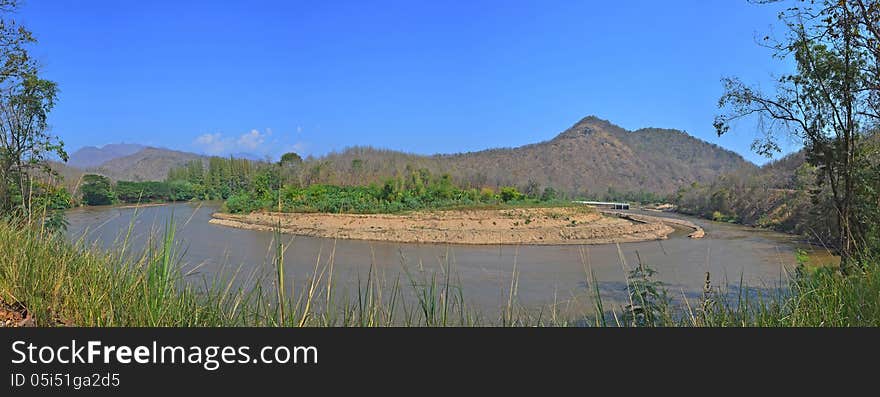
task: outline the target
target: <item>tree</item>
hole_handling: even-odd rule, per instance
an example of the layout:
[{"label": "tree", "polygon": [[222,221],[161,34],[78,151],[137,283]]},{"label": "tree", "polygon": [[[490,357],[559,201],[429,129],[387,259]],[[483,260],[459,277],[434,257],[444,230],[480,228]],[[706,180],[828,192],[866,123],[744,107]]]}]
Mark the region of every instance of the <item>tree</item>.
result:
[{"label": "tree", "polygon": [[260,170],[253,179],[252,188],[257,197],[263,200],[271,200],[274,193],[278,191],[281,187],[281,178],[276,168],[267,167],[267,168]]},{"label": "tree", "polygon": [[728,132],[732,121],[755,116],[765,135],[753,144],[754,151],[768,156],[780,150],[777,141],[779,132],[791,132],[803,141],[809,163],[818,169],[817,186],[828,186],[836,222],[835,245],[842,258],[841,270],[845,272],[848,265],[857,259],[858,246],[868,232],[863,221],[865,208],[858,203],[872,202],[870,198],[860,196],[860,186],[865,183],[863,170],[871,166],[866,150],[866,136],[874,131],[880,118],[880,72],[878,68],[878,17],[880,7],[877,0],[826,0],[813,2],[798,2],[779,15],[789,34],[778,43],[769,37],[764,39],[779,58],[793,58],[797,70],[778,79],[775,94],[767,94],[746,85],[736,78],[723,78],[724,93],[718,102],[723,114],[716,116],[714,125],[719,135]]},{"label": "tree", "polygon": [[111,182],[108,177],[94,174],[85,174],[82,179],[82,184],[80,189],[82,194],[82,201],[87,205],[107,205],[112,204],[115,198],[111,188]]},{"label": "tree", "polygon": [[[26,47],[36,41],[29,30],[4,17],[0,19],[0,213],[8,213],[17,208],[29,215],[33,203],[32,188],[35,184],[34,177],[36,173],[51,173],[47,160],[54,154],[66,161],[67,155],[60,140],[48,133],[47,115],[53,107],[57,96],[57,87],[55,83],[38,77],[38,64],[29,57]],[[0,14],[14,11],[18,4],[17,0],[0,0]]]},{"label": "tree", "polygon": [[289,152],[282,155],[279,164],[283,166],[287,166],[291,165],[296,166],[301,165],[303,162],[302,158],[297,153],[293,152]]},{"label": "tree", "polygon": [[523,194],[514,187],[509,186],[507,187],[502,187],[500,191],[500,197],[503,202],[517,201],[523,199]]},{"label": "tree", "polygon": [[554,188],[550,187],[546,187],[543,191],[543,192],[541,196],[541,201],[550,201],[555,200],[558,198],[558,194]]}]

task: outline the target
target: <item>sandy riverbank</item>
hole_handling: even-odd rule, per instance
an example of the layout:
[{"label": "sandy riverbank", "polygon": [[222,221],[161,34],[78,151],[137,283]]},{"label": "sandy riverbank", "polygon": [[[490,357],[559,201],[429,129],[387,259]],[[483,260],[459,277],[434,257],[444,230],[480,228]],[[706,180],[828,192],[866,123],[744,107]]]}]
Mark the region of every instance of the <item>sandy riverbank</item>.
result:
[{"label": "sandy riverbank", "polygon": [[441,243],[487,245],[504,244],[601,244],[665,239],[674,229],[663,222],[646,222],[613,216],[605,216],[588,207],[568,207],[564,208],[525,208],[494,210],[459,210],[418,212],[407,214],[348,214],[259,212],[245,215],[219,213],[213,214],[212,224],[255,230],[270,231],[280,224],[283,233],[316,237],[414,243]]},{"label": "sandy riverbank", "polygon": [[668,217],[660,217],[617,211],[613,211],[603,210],[602,213],[606,215],[620,217],[643,223],[662,223],[669,225],[691,230],[691,231],[688,237],[695,239],[699,239],[704,238],[706,234],[704,229],[700,226],[692,222],[687,220]]}]

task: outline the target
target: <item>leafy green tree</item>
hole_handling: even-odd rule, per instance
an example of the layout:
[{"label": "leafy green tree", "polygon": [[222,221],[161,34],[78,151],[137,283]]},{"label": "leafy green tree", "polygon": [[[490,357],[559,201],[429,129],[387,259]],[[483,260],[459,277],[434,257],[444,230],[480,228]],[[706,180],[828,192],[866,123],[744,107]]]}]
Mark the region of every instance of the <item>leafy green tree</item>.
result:
[{"label": "leafy green tree", "polygon": [[90,205],[105,205],[112,204],[115,198],[111,186],[111,181],[105,176],[93,174],[87,174],[83,176],[80,188],[83,203]]},{"label": "leafy green tree", "polygon": [[281,179],[277,169],[269,167],[259,171],[255,176],[252,183],[252,189],[258,198],[265,200],[271,200],[275,192],[281,188]]},{"label": "leafy green tree", "polygon": [[172,201],[188,201],[193,199],[197,197],[197,192],[194,184],[188,181],[171,181],[167,183],[170,191],[170,195],[169,199]]},{"label": "leafy green tree", "polygon": [[293,152],[288,152],[281,156],[279,164],[282,166],[298,166],[303,163],[303,159],[297,153]]},{"label": "leafy green tree", "polygon": [[428,187],[428,193],[433,200],[447,200],[453,198],[456,189],[452,182],[450,175],[446,174],[445,173],[431,182]]}]

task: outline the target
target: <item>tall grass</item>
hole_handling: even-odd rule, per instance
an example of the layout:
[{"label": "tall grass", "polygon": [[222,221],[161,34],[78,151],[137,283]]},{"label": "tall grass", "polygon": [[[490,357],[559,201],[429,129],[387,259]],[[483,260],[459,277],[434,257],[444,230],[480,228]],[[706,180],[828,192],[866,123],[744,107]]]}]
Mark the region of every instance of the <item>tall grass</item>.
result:
[{"label": "tall grass", "polygon": [[740,293],[733,299],[720,299],[707,307],[705,314],[697,318],[696,322],[688,325],[722,327],[737,326],[760,327],[849,327],[880,326],[880,269],[874,260],[874,264],[864,268],[854,274],[842,275],[830,267],[821,268],[811,271],[802,270],[789,281],[787,288],[777,290],[768,295]]},{"label": "tall grass", "polygon": [[[443,262],[439,272],[414,271],[404,266],[402,273],[389,278],[379,274],[371,262],[350,292],[338,286],[333,267],[335,248],[327,255],[319,254],[313,273],[299,283],[284,281],[288,278],[283,263],[289,245],[280,233],[275,233],[274,256],[266,272],[227,268],[210,277],[204,276],[201,283],[193,282],[193,270],[183,265],[172,222],[166,223],[164,234],[141,253],[130,250],[130,230],[112,252],[79,242],[69,243],[58,235],[23,223],[0,222],[0,300],[24,305],[40,326],[369,326],[698,326],[880,326],[880,278],[876,266],[863,269],[860,273],[842,276],[829,269],[800,270],[776,291],[756,293],[743,286],[722,289],[711,285],[710,279],[699,303],[684,298],[681,304],[673,306],[663,285],[653,279],[654,271],[642,262],[630,269],[624,260],[621,264],[627,272],[628,304],[616,307],[605,300],[589,262],[589,250],[581,249],[585,283],[594,309],[588,313],[560,315],[555,304],[548,308],[526,308],[518,302],[518,274],[515,263],[505,295],[508,301],[496,318],[487,318],[469,306],[456,274],[454,257]],[[297,292],[295,285],[305,286]]]}]

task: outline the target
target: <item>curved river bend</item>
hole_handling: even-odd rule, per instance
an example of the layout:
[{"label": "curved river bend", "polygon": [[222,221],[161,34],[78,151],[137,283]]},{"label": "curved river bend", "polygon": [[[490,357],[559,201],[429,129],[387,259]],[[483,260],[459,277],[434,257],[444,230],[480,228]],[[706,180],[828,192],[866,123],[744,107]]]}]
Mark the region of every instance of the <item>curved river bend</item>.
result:
[{"label": "curved river bend", "polygon": [[[461,285],[466,302],[492,320],[506,307],[515,264],[518,278],[516,300],[527,308],[545,308],[555,302],[560,313],[582,313],[592,311],[593,304],[587,281],[587,270],[591,269],[598,283],[606,307],[623,304],[626,296],[624,269],[616,245],[561,246],[468,246],[391,243],[284,236],[284,242],[291,244],[285,254],[285,270],[290,284],[302,291],[304,281],[313,275],[319,256],[323,267],[333,251],[334,279],[339,287],[356,292],[358,280],[365,281],[372,265],[374,274],[392,282],[400,275],[402,285],[409,285],[404,268],[412,275],[442,274],[449,268],[456,285]],[[161,239],[165,224],[173,217],[186,269],[198,269],[188,278],[198,281],[222,271],[229,273],[241,267],[241,275],[257,272],[272,274],[273,233],[231,228],[209,224],[211,214],[219,208],[219,203],[179,203],[141,208],[105,207],[78,208],[68,212],[68,237],[112,249],[132,224],[131,250],[142,250],[152,237]],[[672,298],[699,299],[708,271],[715,286],[728,284],[730,289],[737,289],[740,283],[757,288],[777,288],[794,261],[794,252],[799,246],[791,236],[734,225],[724,224],[688,217],[706,230],[707,237],[697,240],[688,238],[686,230],[676,231],[668,240],[620,244],[620,250],[629,266],[637,265],[639,259],[657,271],[656,277],[667,285]],[[656,216],[681,216],[652,213]]]}]

